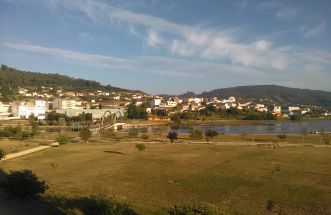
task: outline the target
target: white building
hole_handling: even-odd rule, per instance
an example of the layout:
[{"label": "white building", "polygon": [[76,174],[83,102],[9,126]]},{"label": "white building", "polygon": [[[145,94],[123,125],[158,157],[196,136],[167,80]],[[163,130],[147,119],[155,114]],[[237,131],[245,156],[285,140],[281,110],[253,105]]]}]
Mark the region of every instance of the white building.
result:
[{"label": "white building", "polygon": [[56,98],[58,99],[54,99],[53,104],[53,109],[63,110],[72,109],[80,109],[81,107],[81,103],[80,101],[76,101],[72,99],[68,99]]},{"label": "white building", "polygon": [[21,102],[21,103],[18,107],[18,117],[22,118],[27,119],[32,115],[34,115],[38,120],[42,120],[45,119],[46,106],[46,102],[43,100],[36,100],[33,102]]},{"label": "white building", "polygon": [[281,113],[281,106],[274,106],[273,108],[273,112],[276,113]]},{"label": "white building", "polygon": [[161,103],[161,99],[160,98],[156,98],[151,101],[151,106],[159,106]]},{"label": "white building", "polygon": [[173,101],[167,101],[167,103],[166,103],[168,107],[176,107],[177,106],[177,102]]},{"label": "white building", "polygon": [[11,113],[11,109],[12,105],[8,103],[4,103],[0,102],[0,119],[7,118]]},{"label": "white building", "polygon": [[254,108],[255,109],[260,112],[267,112],[268,110],[268,108],[263,104],[256,104]]},{"label": "white building", "polygon": [[228,101],[234,103],[236,101],[235,97],[232,96],[228,98]]},{"label": "white building", "polygon": [[297,111],[300,110],[300,107],[290,106],[288,108],[289,112]]},{"label": "white building", "polygon": [[203,98],[189,98],[188,101],[188,103],[195,102],[193,103],[200,104],[203,100]]}]

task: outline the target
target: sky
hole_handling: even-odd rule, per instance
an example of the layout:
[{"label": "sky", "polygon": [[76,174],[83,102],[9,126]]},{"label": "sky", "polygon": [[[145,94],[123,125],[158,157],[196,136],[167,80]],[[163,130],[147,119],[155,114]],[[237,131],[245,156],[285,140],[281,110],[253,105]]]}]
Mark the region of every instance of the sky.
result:
[{"label": "sky", "polygon": [[219,88],[249,85],[272,84],[295,87],[331,91],[331,0],[153,0],[0,0],[0,63],[27,71],[64,74],[72,77],[93,80],[123,88],[139,90],[154,94],[166,93],[171,94],[178,94],[188,91],[201,92]]}]

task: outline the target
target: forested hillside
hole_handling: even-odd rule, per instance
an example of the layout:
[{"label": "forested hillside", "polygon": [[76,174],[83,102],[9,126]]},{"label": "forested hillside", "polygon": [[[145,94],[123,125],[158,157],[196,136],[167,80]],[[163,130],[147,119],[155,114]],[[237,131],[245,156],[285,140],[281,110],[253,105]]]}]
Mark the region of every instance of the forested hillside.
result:
[{"label": "forested hillside", "polygon": [[[195,96],[211,98],[215,97],[222,98],[226,98],[230,96],[240,97],[246,99],[269,99],[275,102],[278,102],[282,104],[294,104],[309,105],[313,105],[331,108],[331,92],[316,90],[302,89],[286,87],[274,85],[258,85],[254,86],[243,86],[227,88],[213,90],[208,92],[204,92]],[[191,92],[189,96],[192,96]]]},{"label": "forested hillside", "polygon": [[55,89],[61,88],[67,90],[104,90],[120,92],[135,92],[130,90],[120,88],[109,85],[105,86],[95,81],[81,79],[77,79],[62,75],[58,74],[48,74],[42,73],[21,71],[14,68],[9,67],[5,65],[1,65],[0,72],[0,92],[4,95],[11,94],[15,92],[19,87],[24,88],[38,88],[42,86],[47,87],[51,87]]}]

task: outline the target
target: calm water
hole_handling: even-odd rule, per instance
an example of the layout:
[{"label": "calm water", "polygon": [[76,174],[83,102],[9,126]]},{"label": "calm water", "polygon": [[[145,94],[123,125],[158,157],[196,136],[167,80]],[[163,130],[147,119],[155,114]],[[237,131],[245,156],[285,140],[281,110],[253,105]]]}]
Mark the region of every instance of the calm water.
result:
[{"label": "calm water", "polygon": [[[232,134],[252,133],[259,134],[280,134],[284,133],[289,134],[296,134],[301,133],[303,128],[307,129],[309,132],[315,130],[319,131],[323,129],[327,132],[331,132],[331,120],[312,120],[310,121],[294,121],[276,122],[272,122],[264,124],[258,125],[210,125],[196,126],[192,126],[192,128],[198,128],[204,130],[208,129],[212,129],[218,131],[219,133]],[[148,127],[146,128],[138,128],[139,132],[156,133],[161,131],[160,128],[152,127]],[[190,128],[182,128],[177,131],[180,133],[188,133]],[[162,133],[163,132],[171,131],[169,127],[161,129]],[[129,128],[124,130],[130,130]]]}]

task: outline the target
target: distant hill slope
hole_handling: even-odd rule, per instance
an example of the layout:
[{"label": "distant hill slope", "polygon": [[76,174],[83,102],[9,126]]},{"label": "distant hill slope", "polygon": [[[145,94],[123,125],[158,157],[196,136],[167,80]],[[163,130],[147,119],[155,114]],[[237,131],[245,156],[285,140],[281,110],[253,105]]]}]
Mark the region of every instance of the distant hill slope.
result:
[{"label": "distant hill slope", "polygon": [[56,74],[48,74],[42,73],[21,71],[1,64],[0,73],[0,92],[3,94],[8,93],[9,91],[17,89],[19,87],[25,88],[29,88],[33,87],[35,88],[43,86],[48,87],[58,88],[62,88],[68,90],[104,90],[120,92],[140,92],[111,86],[109,85],[105,86],[95,81],[81,79],[77,79],[70,77],[62,75]]},{"label": "distant hill slope", "polygon": [[283,103],[295,104],[310,105],[315,105],[324,107],[331,108],[331,92],[322,91],[318,90],[313,90],[293,88],[274,85],[258,85],[254,86],[242,86],[227,88],[213,90],[208,92],[204,92],[198,96],[210,98],[217,97],[222,98],[226,98],[230,96],[239,97],[247,99],[271,99],[276,102]]}]

